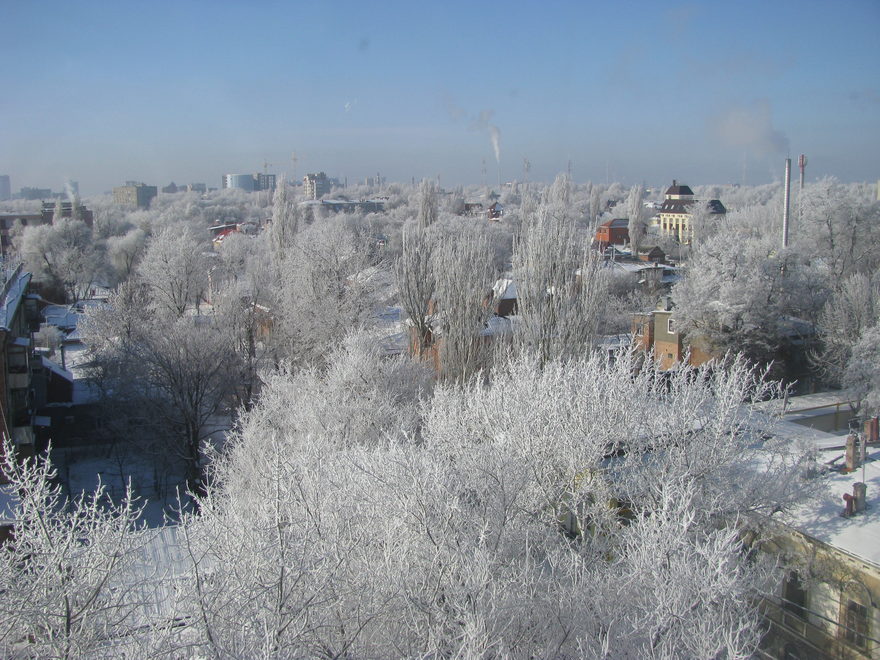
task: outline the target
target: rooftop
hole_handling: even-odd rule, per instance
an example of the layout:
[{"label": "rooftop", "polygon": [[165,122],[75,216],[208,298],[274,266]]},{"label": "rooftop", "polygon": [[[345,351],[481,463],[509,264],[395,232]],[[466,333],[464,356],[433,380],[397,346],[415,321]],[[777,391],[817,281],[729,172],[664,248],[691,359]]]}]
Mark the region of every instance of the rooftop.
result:
[{"label": "rooftop", "polygon": [[5,274],[6,281],[2,290],[2,302],[0,302],[0,323],[5,330],[10,328],[23,296],[31,279],[31,273],[24,271],[21,263],[16,268],[6,271]]},{"label": "rooftop", "polygon": [[[851,472],[842,471],[847,430],[830,432],[804,425],[805,418],[818,418],[842,409],[844,415],[851,415],[845,392],[830,392],[789,398],[786,414],[778,426],[778,434],[796,440],[806,441],[816,449],[818,461],[829,467],[826,484],[817,502],[812,502],[786,514],[781,520],[805,535],[876,566],[880,566],[880,446],[867,446],[865,465]],[[849,517],[843,517],[844,493],[853,494],[853,484],[862,481],[867,484],[866,510]]]}]

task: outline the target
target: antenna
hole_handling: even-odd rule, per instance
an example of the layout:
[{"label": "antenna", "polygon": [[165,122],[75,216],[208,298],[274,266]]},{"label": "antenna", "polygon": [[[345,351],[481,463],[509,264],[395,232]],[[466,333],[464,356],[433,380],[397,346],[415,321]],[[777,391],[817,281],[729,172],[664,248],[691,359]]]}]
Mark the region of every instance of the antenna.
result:
[{"label": "antenna", "polygon": [[294,150],[291,154],[291,160],[293,164],[293,176],[294,186],[296,183],[296,167],[298,159],[297,155],[295,151]]}]

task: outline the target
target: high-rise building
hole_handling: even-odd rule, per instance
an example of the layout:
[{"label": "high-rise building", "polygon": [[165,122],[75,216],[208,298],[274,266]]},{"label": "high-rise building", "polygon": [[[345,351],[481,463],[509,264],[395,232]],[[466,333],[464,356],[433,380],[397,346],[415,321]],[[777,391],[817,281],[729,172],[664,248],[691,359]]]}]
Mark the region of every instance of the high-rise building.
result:
[{"label": "high-rise building", "polygon": [[55,196],[51,189],[44,189],[28,187],[22,187],[18,195],[18,198],[31,201],[51,198]]},{"label": "high-rise building", "polygon": [[323,171],[318,173],[309,173],[303,178],[304,194],[305,199],[317,200],[330,192],[331,185],[329,180]]},{"label": "high-rise building", "polygon": [[235,188],[251,192],[266,190],[274,190],[276,186],[276,174],[269,174],[258,173],[254,174],[225,174],[222,178],[222,188],[227,189]]},{"label": "high-rise building", "polygon": [[239,189],[252,192],[256,189],[257,180],[253,174],[225,174],[222,178],[222,189]]},{"label": "high-rise building", "polygon": [[94,216],[93,212],[78,202],[64,201],[59,199],[54,202],[44,202],[42,205],[41,220],[42,224],[52,224],[57,216],[64,218],[71,218],[81,220],[89,227],[93,227]]},{"label": "high-rise building", "polygon": [[114,200],[117,204],[136,207],[145,209],[149,207],[151,200],[157,196],[158,190],[156,186],[149,186],[143,183],[132,181],[127,181],[125,186],[120,186],[113,189]]},{"label": "high-rise building", "polygon": [[257,190],[275,190],[276,186],[276,174],[261,174],[259,173],[255,175],[257,178]]},{"label": "high-rise building", "polygon": [[11,199],[11,184],[9,175],[0,175],[0,201],[6,201]]}]

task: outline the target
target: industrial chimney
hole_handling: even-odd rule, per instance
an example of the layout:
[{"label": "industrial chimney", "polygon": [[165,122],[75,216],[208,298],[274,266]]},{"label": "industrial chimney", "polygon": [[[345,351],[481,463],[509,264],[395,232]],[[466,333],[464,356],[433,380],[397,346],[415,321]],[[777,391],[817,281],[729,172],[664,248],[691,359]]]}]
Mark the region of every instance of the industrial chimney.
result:
[{"label": "industrial chimney", "polygon": [[799,155],[798,163],[800,172],[798,196],[799,214],[799,222],[802,223],[803,221],[804,204],[803,199],[803,194],[805,175],[805,168],[807,164],[807,157],[803,154]]},{"label": "industrial chimney", "polygon": [[791,171],[791,158],[786,158],[785,163],[784,192],[783,227],[782,232],[782,248],[788,247],[789,227],[790,205]]}]

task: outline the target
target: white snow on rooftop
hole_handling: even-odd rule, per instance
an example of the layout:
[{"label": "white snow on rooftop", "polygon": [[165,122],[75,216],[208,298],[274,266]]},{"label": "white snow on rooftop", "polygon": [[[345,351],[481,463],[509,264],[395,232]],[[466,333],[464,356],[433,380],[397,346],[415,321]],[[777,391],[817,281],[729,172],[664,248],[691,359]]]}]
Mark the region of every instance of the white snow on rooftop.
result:
[{"label": "white snow on rooftop", "polygon": [[2,301],[2,308],[0,308],[0,320],[4,328],[10,328],[23,295],[31,278],[31,273],[22,270],[18,270],[11,274],[6,273],[9,278],[4,288],[4,295]]},{"label": "white snow on rooftop", "polygon": [[[868,446],[865,466],[848,473],[839,469],[844,466],[844,449],[846,433],[829,433],[797,423],[792,420],[802,420],[809,415],[820,416],[839,408],[848,409],[846,392],[827,392],[789,398],[786,415],[775,429],[777,435],[788,439],[806,441],[816,449],[820,463],[833,466],[828,475],[827,487],[816,502],[812,502],[784,515],[781,520],[806,535],[867,562],[880,566],[880,446]],[[844,508],[844,493],[853,494],[853,484],[863,480],[867,485],[866,510],[847,518],[841,515]]]},{"label": "white snow on rooftop", "polygon": [[[853,494],[853,484],[863,480],[863,469],[859,468],[849,473],[834,471],[830,473],[827,489],[818,503],[806,506],[789,514],[785,521],[798,530],[816,539],[880,567],[880,447],[872,447],[867,452],[867,460],[864,469],[864,481],[867,485],[866,510],[847,518],[841,515],[845,503],[843,497],[844,493]],[[820,458],[824,463],[838,457],[837,466],[843,463],[842,450],[827,450],[820,452]]]},{"label": "white snow on rooftop", "polygon": [[517,290],[515,282],[511,279],[505,278],[501,278],[496,281],[493,287],[493,293],[495,298],[500,300],[513,299],[517,299]]}]

